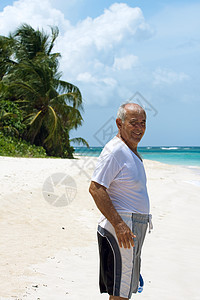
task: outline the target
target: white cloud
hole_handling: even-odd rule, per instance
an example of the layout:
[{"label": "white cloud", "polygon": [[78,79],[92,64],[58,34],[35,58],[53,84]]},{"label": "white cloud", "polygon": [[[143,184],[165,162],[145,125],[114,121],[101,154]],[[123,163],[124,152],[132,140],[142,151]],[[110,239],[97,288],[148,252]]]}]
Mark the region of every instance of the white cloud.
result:
[{"label": "white cloud", "polygon": [[[81,81],[86,83],[87,78],[88,88],[91,92],[88,98],[93,99],[90,101],[100,103],[96,93],[94,98],[92,93],[95,89],[91,89],[90,83],[93,83],[98,91],[101,89],[105,91],[105,84],[109,90],[107,93],[113,93],[113,85],[116,89],[116,82],[120,80],[120,76],[125,76],[125,74],[120,74],[120,72],[133,69],[137,65],[139,60],[138,57],[133,54],[133,44],[138,42],[140,35],[141,39],[145,39],[153,33],[145,22],[142,12],[139,8],[134,8],[130,7],[126,4],[121,3],[119,4],[115,3],[105,10],[103,14],[93,19],[89,17],[79,23],[64,34],[59,40],[57,45],[58,49],[62,49],[62,53],[63,57],[62,62],[62,69],[65,74],[70,74],[74,81]],[[107,101],[112,101],[112,96],[111,98]],[[89,82],[89,73],[91,77]]]},{"label": "white cloud", "polygon": [[132,8],[127,5],[123,3],[119,4],[115,4],[111,5],[109,9],[105,9],[104,14],[94,19],[88,18],[81,23],[75,30],[78,30],[81,36],[85,37],[87,35],[86,44],[87,46],[89,41],[95,44],[96,48],[99,50],[105,49],[112,48],[114,44],[121,42],[129,33],[132,36],[134,36],[141,22],[144,22],[143,16],[141,10],[138,8]]},{"label": "white cloud", "polygon": [[88,83],[88,82],[91,83],[93,82],[94,84],[96,81],[96,79],[88,72],[83,72],[85,73],[81,73],[77,76],[77,80],[80,81]]},{"label": "white cloud", "polygon": [[153,72],[154,82],[155,85],[166,84],[173,84],[178,82],[182,82],[182,81],[190,79],[189,78],[189,76],[183,72],[180,72],[178,73],[171,70],[158,68]]},{"label": "white cloud", "polygon": [[128,38],[134,38],[138,32],[138,31],[147,32],[150,34],[150,29],[146,26],[141,10],[138,8],[132,8],[127,5],[122,3],[118,4],[112,4],[110,8],[105,10],[103,14],[98,17],[94,19],[88,17],[88,18],[80,22],[69,31],[65,31],[64,40],[67,42],[65,47],[67,51],[79,53],[84,51],[89,48],[94,48],[98,51],[109,51],[115,47],[113,46],[119,45],[124,40]]},{"label": "white cloud", "polygon": [[115,79],[107,77],[99,79],[100,78],[92,76],[89,72],[84,72],[86,73],[80,73],[77,78],[78,81],[86,83],[96,83],[101,82],[107,85],[108,86],[115,87],[117,83]]},{"label": "white cloud", "polygon": [[139,60],[137,56],[133,55],[129,54],[131,55],[127,55],[123,57],[115,57],[113,67],[116,70],[128,70],[133,68],[133,67],[138,65],[138,62]]},{"label": "white cloud", "polygon": [[69,29],[70,25],[68,21],[64,19],[64,14],[60,11],[52,7],[48,0],[20,0],[14,2],[12,6],[6,6],[2,12],[0,12],[0,31],[2,35],[6,35],[10,32],[14,31],[19,25],[23,23],[27,23],[31,25],[31,26],[35,28],[39,28],[46,27],[50,25],[57,25],[60,29],[66,28],[64,30]]}]

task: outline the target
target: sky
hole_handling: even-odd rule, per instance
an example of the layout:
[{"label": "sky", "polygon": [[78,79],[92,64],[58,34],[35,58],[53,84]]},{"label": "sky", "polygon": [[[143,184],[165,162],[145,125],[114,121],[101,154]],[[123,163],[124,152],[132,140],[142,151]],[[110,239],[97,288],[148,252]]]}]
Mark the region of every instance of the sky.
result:
[{"label": "sky", "polygon": [[29,24],[34,28],[44,29],[46,32],[50,32],[50,26],[58,26],[60,33],[53,51],[61,53],[60,68],[63,74],[62,79],[78,86],[82,94],[84,109],[82,113],[84,121],[83,125],[71,133],[71,137],[81,137],[86,139],[90,146],[103,146],[117,131],[115,120],[118,108],[124,101],[133,101],[144,107],[147,113],[147,130],[139,146],[200,146],[200,124],[199,120],[200,102],[200,1],[190,0],[132,0],[128,1],[96,0],[20,0],[16,1],[6,0],[0,0],[0,34],[5,36],[12,32],[23,23]]}]

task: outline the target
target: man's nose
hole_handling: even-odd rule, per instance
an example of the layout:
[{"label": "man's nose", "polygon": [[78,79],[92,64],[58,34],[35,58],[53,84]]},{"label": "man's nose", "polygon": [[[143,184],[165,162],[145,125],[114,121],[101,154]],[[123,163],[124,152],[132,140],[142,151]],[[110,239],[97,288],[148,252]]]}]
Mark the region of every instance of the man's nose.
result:
[{"label": "man's nose", "polygon": [[135,128],[140,130],[141,132],[142,130],[142,125],[140,123],[136,123],[138,124],[135,124]]}]

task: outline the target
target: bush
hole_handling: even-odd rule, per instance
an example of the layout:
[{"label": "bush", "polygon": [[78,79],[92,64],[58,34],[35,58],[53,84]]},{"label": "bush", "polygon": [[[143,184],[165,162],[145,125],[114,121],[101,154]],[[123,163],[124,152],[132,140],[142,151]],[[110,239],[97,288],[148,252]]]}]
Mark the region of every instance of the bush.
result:
[{"label": "bush", "polygon": [[43,147],[32,145],[29,143],[21,139],[17,139],[17,138],[9,136],[10,137],[6,137],[1,131],[0,133],[0,156],[5,156],[24,157],[36,157],[40,158],[47,157],[46,153]]},{"label": "bush", "polygon": [[[19,108],[17,104],[11,101],[7,100],[1,100],[0,103],[0,127],[2,132],[7,135],[7,134],[13,136],[19,135],[20,136],[23,132],[25,130],[26,126],[27,125],[23,124],[23,119],[22,112]],[[8,113],[9,113],[9,117],[4,117],[4,114]]]}]

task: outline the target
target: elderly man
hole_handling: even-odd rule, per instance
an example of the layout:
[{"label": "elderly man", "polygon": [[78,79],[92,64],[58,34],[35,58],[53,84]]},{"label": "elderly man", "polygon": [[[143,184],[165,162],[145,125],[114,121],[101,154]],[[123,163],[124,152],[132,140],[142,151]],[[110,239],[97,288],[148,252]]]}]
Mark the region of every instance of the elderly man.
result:
[{"label": "elderly man", "polygon": [[146,185],[146,177],[142,159],[137,151],[137,147],[145,132],[146,126],[146,114],[143,108],[137,104],[133,103],[127,103],[120,106],[117,116],[116,122],[118,129],[118,134],[109,142],[105,146],[98,160],[96,168],[94,172],[89,190],[98,208],[102,214],[98,227],[98,239],[100,259],[100,292],[109,294],[109,300],[130,299],[132,294],[137,292],[140,274],[141,250],[145,236],[149,220],[149,200]]}]

